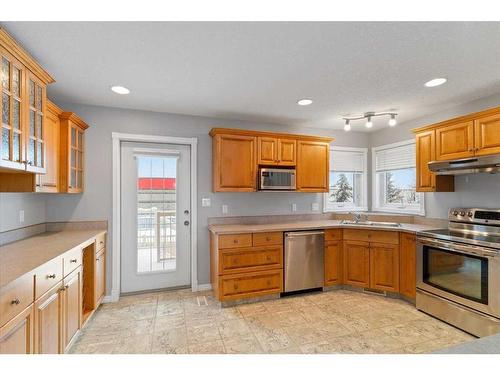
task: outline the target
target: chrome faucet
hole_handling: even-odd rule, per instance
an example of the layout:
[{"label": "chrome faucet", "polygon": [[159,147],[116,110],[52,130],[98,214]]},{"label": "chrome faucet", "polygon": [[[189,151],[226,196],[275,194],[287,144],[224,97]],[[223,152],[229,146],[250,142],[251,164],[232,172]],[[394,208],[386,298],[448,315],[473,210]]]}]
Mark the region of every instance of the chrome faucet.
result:
[{"label": "chrome faucet", "polygon": [[351,212],[349,213],[354,215],[354,219],[355,223],[359,223],[360,222],[362,218],[362,214],[360,213]]}]

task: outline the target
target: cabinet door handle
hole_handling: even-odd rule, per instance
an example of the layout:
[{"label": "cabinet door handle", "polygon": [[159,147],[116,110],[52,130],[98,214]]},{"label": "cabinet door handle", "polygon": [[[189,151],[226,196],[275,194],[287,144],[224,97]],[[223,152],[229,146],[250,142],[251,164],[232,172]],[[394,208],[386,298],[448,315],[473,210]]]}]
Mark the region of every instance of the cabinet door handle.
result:
[{"label": "cabinet door handle", "polygon": [[71,258],[70,263],[77,263],[77,259],[72,259]]},{"label": "cabinet door handle", "polygon": [[46,276],[48,277],[46,278],[51,279],[55,279],[56,278],[56,274],[51,274]]},{"label": "cabinet door handle", "polygon": [[11,305],[18,305],[20,304],[20,300],[17,298],[11,301]]}]

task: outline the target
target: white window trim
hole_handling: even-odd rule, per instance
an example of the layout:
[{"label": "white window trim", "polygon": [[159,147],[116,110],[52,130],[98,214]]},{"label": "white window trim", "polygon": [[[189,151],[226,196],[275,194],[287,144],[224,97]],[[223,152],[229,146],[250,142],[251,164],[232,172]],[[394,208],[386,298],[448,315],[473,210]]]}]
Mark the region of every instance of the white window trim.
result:
[{"label": "white window trim", "polygon": [[415,144],[415,139],[409,139],[411,140],[402,141],[384,145],[375,147],[372,148],[372,163],[371,174],[372,196],[372,211],[386,212],[393,213],[410,214],[422,216],[425,216],[425,193],[416,193],[420,195],[420,205],[418,209],[409,209],[393,208],[385,206],[380,206],[377,194],[377,188],[376,157],[376,152],[381,150],[404,146],[408,145]]},{"label": "white window trim", "polygon": [[[362,206],[338,207],[332,207],[331,202],[328,206],[328,198],[329,192],[323,194],[323,213],[334,212],[347,212],[368,211],[368,202],[367,204],[368,196],[368,158],[367,160],[368,152],[368,148],[347,147],[339,146],[330,146],[330,151],[345,151],[358,152],[363,153],[364,159],[363,184],[362,188],[363,190],[363,202]],[[327,172],[330,173],[330,170]]]}]

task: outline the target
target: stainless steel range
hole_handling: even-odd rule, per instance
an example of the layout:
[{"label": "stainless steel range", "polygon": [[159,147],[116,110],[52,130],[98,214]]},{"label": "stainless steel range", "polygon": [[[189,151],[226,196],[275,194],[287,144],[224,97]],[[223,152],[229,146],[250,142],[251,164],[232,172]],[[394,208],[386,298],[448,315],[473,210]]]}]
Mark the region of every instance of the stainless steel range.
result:
[{"label": "stainless steel range", "polygon": [[500,332],[500,210],[454,208],[449,211],[449,228],[419,232],[417,236],[417,284],[416,307],[421,310],[453,325],[478,337],[486,336]]}]

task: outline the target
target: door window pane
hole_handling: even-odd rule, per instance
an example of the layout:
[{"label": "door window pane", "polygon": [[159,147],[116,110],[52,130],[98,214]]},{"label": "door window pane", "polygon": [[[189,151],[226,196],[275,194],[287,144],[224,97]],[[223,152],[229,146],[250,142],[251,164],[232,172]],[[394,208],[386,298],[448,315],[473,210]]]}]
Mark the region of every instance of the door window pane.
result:
[{"label": "door window pane", "polygon": [[484,258],[437,249],[426,246],[424,248],[424,282],[443,290],[468,299],[486,304],[488,303],[488,261]]},{"label": "door window pane", "polygon": [[9,160],[10,156],[9,154],[10,152],[10,143],[9,139],[10,135],[10,131],[7,129],[2,129],[2,159],[7,160]]},{"label": "door window pane", "polygon": [[2,58],[2,88],[8,91],[9,89],[10,68],[10,64],[8,60],[4,58]]},{"label": "door window pane", "polygon": [[176,270],[176,259],[176,185],[177,157],[137,156],[137,235],[137,272],[141,273]]},{"label": "door window pane", "polygon": [[5,124],[10,124],[9,118],[10,116],[10,97],[8,94],[4,93],[3,92],[2,99],[2,122]]}]

